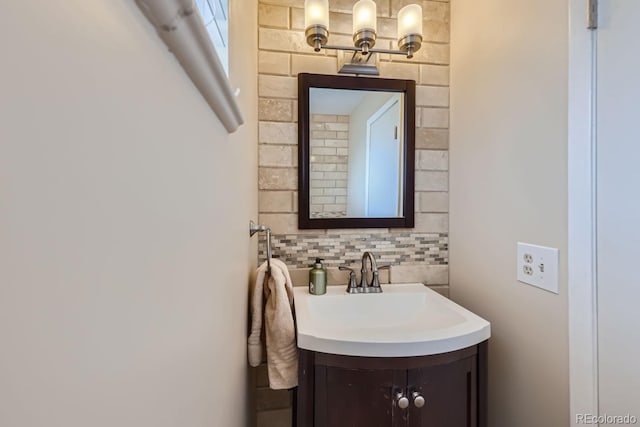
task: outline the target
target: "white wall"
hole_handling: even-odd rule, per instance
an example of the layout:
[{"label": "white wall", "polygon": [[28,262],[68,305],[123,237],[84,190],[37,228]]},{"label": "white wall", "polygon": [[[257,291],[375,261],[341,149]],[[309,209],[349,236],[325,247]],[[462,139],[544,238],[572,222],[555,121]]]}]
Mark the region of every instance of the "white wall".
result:
[{"label": "white wall", "polygon": [[[255,258],[248,235],[248,219],[256,213],[256,55],[240,55],[231,62],[234,84],[242,87],[241,102],[246,124],[231,138],[132,1],[39,1],[2,3],[0,10],[0,50],[3,54],[0,82],[0,297],[0,425],[21,427],[124,426],[244,426],[247,420],[246,307],[249,260]],[[256,52],[256,6],[247,0],[232,3],[232,20],[242,7],[243,30],[232,24],[232,44]]]},{"label": "white wall", "polygon": [[[450,192],[450,289],[451,297],[491,321],[489,401],[491,427],[516,426],[520,427],[565,426],[569,424],[568,353],[566,262],[567,234],[567,1],[456,0],[452,5]],[[516,244],[517,240],[560,248],[560,294],[556,295],[516,281]]]}]

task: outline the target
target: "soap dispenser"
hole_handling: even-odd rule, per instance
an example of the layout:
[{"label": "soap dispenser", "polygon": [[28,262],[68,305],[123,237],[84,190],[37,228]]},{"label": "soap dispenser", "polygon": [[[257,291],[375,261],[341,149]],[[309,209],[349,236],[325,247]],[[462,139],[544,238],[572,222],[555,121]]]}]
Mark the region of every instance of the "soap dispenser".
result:
[{"label": "soap dispenser", "polygon": [[320,258],[316,258],[314,266],[309,272],[309,293],[315,295],[321,295],[326,293],[327,272],[322,262],[324,260]]}]

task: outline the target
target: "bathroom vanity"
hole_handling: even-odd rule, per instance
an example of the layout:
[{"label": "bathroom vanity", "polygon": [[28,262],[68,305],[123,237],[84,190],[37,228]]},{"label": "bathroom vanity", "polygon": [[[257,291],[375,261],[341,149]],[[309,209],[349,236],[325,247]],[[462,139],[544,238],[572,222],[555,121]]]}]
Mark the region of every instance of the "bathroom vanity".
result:
[{"label": "bathroom vanity", "polygon": [[462,350],[436,355],[401,358],[379,358],[344,356],[317,352],[302,349],[300,353],[299,384],[297,403],[297,425],[321,427],[359,427],[364,426],[415,427],[432,426],[486,427],[487,341]]},{"label": "bathroom vanity", "polygon": [[296,402],[296,419],[298,427],[419,427],[426,426],[449,427],[485,427],[487,422],[487,340],[491,334],[488,322],[421,284],[385,285],[382,294],[346,294],[344,287],[330,287],[325,296],[311,296],[304,287],[294,291],[300,353],[299,368],[299,384]]}]

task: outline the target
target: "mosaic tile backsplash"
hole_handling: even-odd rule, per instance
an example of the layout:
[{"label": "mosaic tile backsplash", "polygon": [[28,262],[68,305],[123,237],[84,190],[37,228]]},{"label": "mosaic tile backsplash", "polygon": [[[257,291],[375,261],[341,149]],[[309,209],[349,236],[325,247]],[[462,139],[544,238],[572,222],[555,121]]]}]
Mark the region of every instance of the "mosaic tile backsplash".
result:
[{"label": "mosaic tile backsplash", "polygon": [[[342,264],[351,264],[360,260],[364,251],[370,251],[374,254],[379,265],[412,265],[416,264],[429,265],[448,265],[448,233],[426,233],[412,232],[388,234],[371,234],[370,232],[359,234],[351,232],[346,234],[336,233],[317,235],[296,234],[272,236],[272,257],[280,259],[291,268],[306,268],[313,264],[316,257],[324,258],[326,267],[336,267]],[[263,262],[266,258],[265,237],[261,236],[259,247],[259,262]]]}]

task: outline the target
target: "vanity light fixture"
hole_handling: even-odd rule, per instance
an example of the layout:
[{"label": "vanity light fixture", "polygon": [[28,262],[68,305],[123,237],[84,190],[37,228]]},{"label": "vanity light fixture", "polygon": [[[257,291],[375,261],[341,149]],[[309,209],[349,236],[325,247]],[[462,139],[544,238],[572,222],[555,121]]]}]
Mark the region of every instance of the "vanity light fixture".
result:
[{"label": "vanity light fixture", "polygon": [[360,0],[353,6],[353,37],[354,47],[327,45],[329,34],[329,0],[305,0],[305,35],[307,42],[317,53],[322,49],[342,50],[360,52],[364,55],[372,53],[381,53],[405,55],[409,59],[420,49],[422,41],[422,7],[417,4],[411,4],[404,7],[398,12],[398,50],[380,49],[372,49],[376,42],[377,31],[376,18],[376,3],[372,0]]}]

